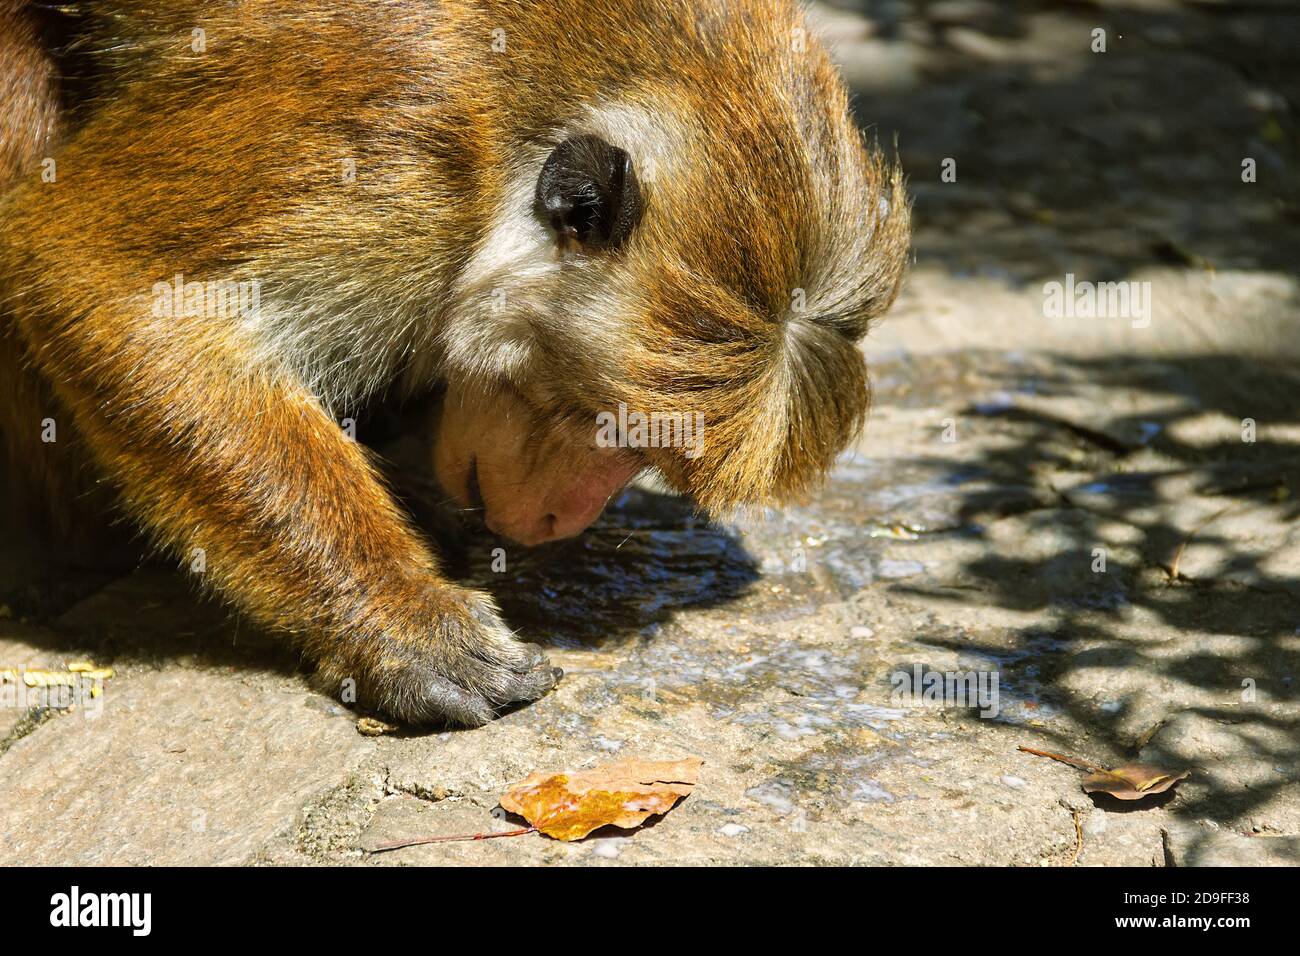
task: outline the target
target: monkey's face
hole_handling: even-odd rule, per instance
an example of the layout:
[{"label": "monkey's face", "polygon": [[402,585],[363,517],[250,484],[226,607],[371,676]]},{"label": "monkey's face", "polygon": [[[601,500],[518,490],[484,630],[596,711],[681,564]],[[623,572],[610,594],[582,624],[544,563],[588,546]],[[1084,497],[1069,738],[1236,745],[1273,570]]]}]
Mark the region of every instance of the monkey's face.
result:
[{"label": "monkey's face", "polygon": [[[857,341],[896,295],[907,255],[909,216],[899,171],[865,146],[848,116],[842,88],[828,61],[814,50],[800,68],[778,69],[664,100],[589,109],[563,129],[521,148],[496,178],[495,215],[456,283],[444,342],[449,391],[436,456],[441,483],[466,508],[482,503],[489,526],[528,544],[576,533],[593,521],[607,498],[644,466],[709,510],[775,503],[801,495],[814,486],[859,428],[868,406],[868,379]],[[770,56],[790,56],[776,40]]]}]

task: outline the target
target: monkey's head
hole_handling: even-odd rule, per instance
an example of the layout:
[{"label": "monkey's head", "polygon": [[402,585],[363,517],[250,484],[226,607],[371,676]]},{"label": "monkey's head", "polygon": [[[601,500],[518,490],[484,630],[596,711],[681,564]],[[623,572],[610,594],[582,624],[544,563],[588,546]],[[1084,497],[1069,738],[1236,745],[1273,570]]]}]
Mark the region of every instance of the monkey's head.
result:
[{"label": "monkey's head", "polygon": [[586,78],[561,95],[518,95],[537,107],[499,147],[505,159],[492,178],[494,215],[458,279],[444,340],[448,384],[434,456],[439,481],[465,507],[482,506],[489,528],[528,545],[576,534],[596,519],[608,499],[641,469],[652,469],[707,510],[779,503],[811,490],[863,424],[870,389],[858,341],[896,296],[907,257],[910,213],[899,170],[866,144],[850,118],[842,82],[820,46],[802,37],[799,15],[784,3],[759,3],[782,15],[769,21],[721,17],[689,32],[678,22],[648,43],[593,52],[581,31],[558,35],[511,62],[533,64],[518,83],[544,85],[548,58],[637,64]]}]

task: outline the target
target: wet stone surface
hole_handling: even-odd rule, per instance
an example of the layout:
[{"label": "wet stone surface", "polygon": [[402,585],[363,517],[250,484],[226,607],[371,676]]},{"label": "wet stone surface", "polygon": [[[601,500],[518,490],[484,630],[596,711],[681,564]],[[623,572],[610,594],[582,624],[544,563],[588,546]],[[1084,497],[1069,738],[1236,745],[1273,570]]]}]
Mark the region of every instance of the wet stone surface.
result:
[{"label": "wet stone surface", "polygon": [[[456,565],[465,580],[492,593],[523,637],[543,643],[567,675],[553,694],[473,732],[359,734],[355,713],[312,691],[294,654],[195,594],[178,573],[152,565],[122,576],[54,567],[9,538],[0,552],[0,668],[88,660],[114,668],[99,717],[35,708],[0,708],[0,862],[496,863],[807,863],[1116,865],[1296,864],[1300,822],[1300,367],[1294,349],[1259,347],[1261,331],[1288,322],[1296,344],[1293,230],[1282,238],[1295,199],[1273,188],[1239,205],[1230,193],[1243,148],[1293,169],[1293,111],[1295,79],[1282,69],[1272,81],[1243,68],[1243,44],[1262,43],[1261,62],[1290,27],[1263,3],[1215,37],[1215,4],[1102,4],[1135,45],[1110,67],[1077,50],[1097,14],[1081,4],[867,3],[820,9],[836,36],[863,114],[899,140],[917,197],[918,263],[895,316],[866,343],[877,399],[867,430],[813,501],[775,513],[707,524],[683,501],[640,487],[629,490],[584,538],[527,553],[478,532],[461,537]],[[398,838],[513,829],[496,803],[504,788],[536,770],[577,769],[620,757],[668,759],[695,755],[706,762],[695,794],[653,825],[565,844],[538,836],[367,852]],[[1087,272],[1148,278],[1160,307],[1151,328],[1061,326],[1043,318],[1040,279]],[[1082,794],[1078,770],[1016,751],[1020,744],[1110,765],[1142,760],[1193,772],[1171,795],[1134,809]],[[996,700],[937,703],[896,692],[919,669],[996,676]],[[939,186],[936,163],[952,153],[989,172]],[[1184,107],[1198,89],[1210,89],[1203,128]],[[1204,162],[1231,158],[1226,184]]]}]

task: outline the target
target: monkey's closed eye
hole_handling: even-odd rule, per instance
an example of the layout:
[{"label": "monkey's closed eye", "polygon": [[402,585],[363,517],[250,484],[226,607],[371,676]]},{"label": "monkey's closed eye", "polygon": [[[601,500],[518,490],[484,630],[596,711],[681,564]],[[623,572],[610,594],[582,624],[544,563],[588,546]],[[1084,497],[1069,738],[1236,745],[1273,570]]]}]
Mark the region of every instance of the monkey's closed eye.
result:
[{"label": "monkey's closed eye", "polygon": [[594,135],[578,135],[563,141],[547,159],[539,176],[536,189],[536,207],[562,240],[574,240],[590,250],[615,249],[625,241],[639,222],[643,207],[641,191],[631,159],[627,152]]}]

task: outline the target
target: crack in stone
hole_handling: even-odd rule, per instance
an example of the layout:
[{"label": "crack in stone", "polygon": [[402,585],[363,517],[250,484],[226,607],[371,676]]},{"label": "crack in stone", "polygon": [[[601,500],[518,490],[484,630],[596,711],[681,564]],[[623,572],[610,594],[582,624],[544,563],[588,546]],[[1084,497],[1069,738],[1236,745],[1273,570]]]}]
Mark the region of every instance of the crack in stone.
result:
[{"label": "crack in stone", "polygon": [[0,740],[0,758],[15,744],[32,733],[42,725],[57,716],[67,713],[66,709],[48,708],[29,708],[5,737]]}]

